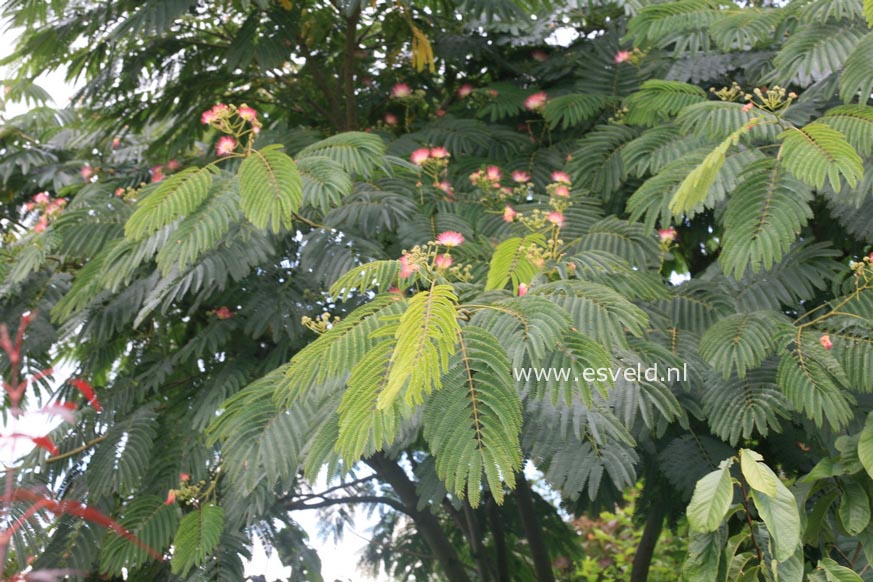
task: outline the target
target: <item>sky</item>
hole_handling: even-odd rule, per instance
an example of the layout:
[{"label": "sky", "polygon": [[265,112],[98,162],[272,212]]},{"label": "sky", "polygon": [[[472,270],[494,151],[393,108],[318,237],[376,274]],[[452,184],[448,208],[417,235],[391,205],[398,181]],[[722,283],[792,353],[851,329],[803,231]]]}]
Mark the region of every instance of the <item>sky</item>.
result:
[{"label": "sky", "polygon": [[[309,544],[319,552],[322,563],[322,576],[326,582],[337,580],[374,581],[388,580],[388,578],[375,578],[364,576],[356,567],[362,550],[366,545],[367,531],[373,521],[364,519],[357,521],[339,543],[319,539],[317,511],[298,511],[293,517],[309,535]],[[284,568],[276,555],[269,556],[261,543],[256,539],[254,543],[252,560],[246,566],[246,575],[265,575],[268,581],[287,579],[291,569]],[[64,71],[54,71],[39,77],[35,83],[50,93],[55,107],[62,108],[68,106],[76,88],[75,84],[66,82]],[[11,420],[1,428],[0,434],[7,435],[16,433],[38,436],[46,434],[58,421],[41,414],[30,414],[18,420]],[[0,462],[8,464],[27,452],[33,446],[23,439],[0,439]],[[23,103],[7,103],[5,117],[10,118],[27,112],[28,106]],[[9,40],[15,35],[3,30],[3,41],[0,45],[0,58],[6,57],[12,49],[13,41]],[[0,71],[0,78],[8,78],[14,75],[14,70],[7,69]],[[60,373],[56,377],[62,380],[67,376]],[[326,489],[327,483],[321,483]]]}]

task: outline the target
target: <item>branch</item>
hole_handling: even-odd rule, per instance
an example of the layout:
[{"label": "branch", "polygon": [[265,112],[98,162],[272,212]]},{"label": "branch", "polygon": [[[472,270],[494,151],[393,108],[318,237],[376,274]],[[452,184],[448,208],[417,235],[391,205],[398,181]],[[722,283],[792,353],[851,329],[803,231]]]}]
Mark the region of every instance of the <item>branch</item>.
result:
[{"label": "branch", "polygon": [[100,436],[87,442],[81,446],[61,454],[50,457],[46,459],[47,463],[53,462],[64,459],[82,452],[104,440],[107,438],[107,433]]},{"label": "branch", "polygon": [[329,498],[319,502],[309,504],[304,501],[294,502],[288,502],[284,504],[284,508],[290,511],[312,509],[317,509],[342,504],[356,504],[360,503],[367,504],[375,504],[379,503],[387,505],[400,512],[406,513],[406,508],[397,500],[389,497],[372,495],[363,495],[361,496],[353,496],[333,498]]}]

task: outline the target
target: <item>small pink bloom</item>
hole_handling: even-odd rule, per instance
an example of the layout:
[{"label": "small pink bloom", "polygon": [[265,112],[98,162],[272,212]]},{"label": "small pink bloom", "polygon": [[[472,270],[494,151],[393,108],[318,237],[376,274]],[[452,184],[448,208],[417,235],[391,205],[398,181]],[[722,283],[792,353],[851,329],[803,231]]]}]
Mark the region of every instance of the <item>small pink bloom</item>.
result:
[{"label": "small pink bloom", "polygon": [[504,209],[503,216],[503,220],[510,223],[514,221],[517,213],[511,206],[507,205]]},{"label": "small pink bloom", "polygon": [[486,167],[486,175],[487,179],[493,182],[496,182],[500,180],[502,175],[499,167],[492,165]]},{"label": "small pink bloom", "polygon": [[453,188],[451,183],[447,181],[442,181],[436,185],[436,188],[450,195],[454,194]]},{"label": "small pink bloom", "polygon": [[225,320],[230,319],[234,317],[234,313],[226,306],[222,306],[212,311],[219,320]]},{"label": "small pink bloom", "polygon": [[165,177],[162,166],[158,165],[150,169],[149,171],[151,175],[151,182],[156,183],[162,181]]},{"label": "small pink bloom", "polygon": [[125,191],[123,187],[120,187],[115,190],[115,196],[117,197],[121,197],[124,193]]},{"label": "small pink bloom", "polygon": [[426,160],[430,158],[430,149],[426,148],[420,148],[413,151],[409,159],[415,164],[420,166],[424,164]]},{"label": "small pink bloom", "polygon": [[524,283],[520,283],[518,286],[518,297],[522,297],[526,295],[529,289],[528,285]]},{"label": "small pink bloom", "polygon": [[46,204],[51,200],[47,192],[41,192],[34,196],[33,200],[37,205]]},{"label": "small pink bloom", "polygon": [[524,101],[524,106],[526,110],[535,111],[541,109],[545,104],[548,98],[547,92],[537,92],[527,97]]},{"label": "small pink bloom", "polygon": [[398,124],[398,119],[394,114],[390,113],[386,113],[384,116],[384,120],[385,124],[390,126],[394,126]]},{"label": "small pink bloom", "polygon": [[173,505],[175,502],[176,498],[176,494],[175,490],[170,489],[172,490],[169,490],[165,501],[165,505]]},{"label": "small pink bloom", "polygon": [[181,164],[176,159],[172,159],[168,161],[166,165],[166,169],[172,172],[174,172],[178,170],[181,166]]},{"label": "small pink bloom", "polygon": [[435,266],[439,269],[447,269],[453,264],[453,260],[451,256],[447,254],[439,254],[435,259]]},{"label": "small pink bloom", "polygon": [[451,155],[446,148],[442,147],[435,147],[430,149],[429,154],[431,158],[438,159],[442,159],[447,158]]},{"label": "small pink bloom", "polygon": [[555,196],[562,197],[570,197],[570,191],[568,187],[564,184],[560,184],[560,185],[556,187],[554,192]]},{"label": "small pink bloom", "polygon": [[216,145],[216,151],[217,155],[221,156],[225,156],[233,153],[237,146],[237,142],[233,137],[229,136],[222,136],[218,141]]},{"label": "small pink bloom", "polygon": [[459,245],[464,242],[464,238],[462,234],[458,232],[454,231],[445,231],[440,234],[437,238],[438,243],[451,248]]},{"label": "small pink bloom", "polygon": [[40,217],[37,223],[34,227],[34,232],[41,233],[45,231],[48,225],[48,218],[44,215]]},{"label": "small pink bloom", "polygon": [[530,174],[525,171],[517,170],[512,172],[511,176],[513,181],[517,183],[525,183],[531,180]]},{"label": "small pink bloom", "polygon": [[820,337],[819,342],[826,350],[831,350],[833,346],[833,344],[829,336],[830,335],[825,334]]},{"label": "small pink bloom", "polygon": [[405,98],[409,96],[413,93],[410,88],[407,84],[403,83],[396,83],[392,88],[391,93],[391,97],[397,99]]},{"label": "small pink bloom", "polygon": [[253,122],[257,120],[257,111],[245,104],[244,104],[237,108],[237,115],[244,120],[249,122]]},{"label": "small pink bloom", "polygon": [[742,111],[744,112],[748,112],[752,110],[754,106],[754,102],[748,102],[742,107]]},{"label": "small pink bloom", "polygon": [[552,181],[569,185],[571,184],[571,180],[569,175],[563,171],[554,171],[551,175]]},{"label": "small pink bloom", "polygon": [[121,142],[120,139],[121,138],[114,138],[111,143],[111,147],[114,149],[119,147]]},{"label": "small pink bloom", "polygon": [[256,125],[252,127],[252,132],[254,135],[258,135],[260,133],[261,129],[261,127],[257,125]]},{"label": "small pink bloom", "polygon": [[444,117],[447,113],[445,109],[440,108],[435,112],[435,116],[438,118],[440,118]]},{"label": "small pink bloom", "polygon": [[481,180],[482,176],[482,172],[483,171],[479,170],[475,172],[474,172],[469,175],[469,179],[471,183],[471,184],[475,185]]},{"label": "small pink bloom", "polygon": [[620,50],[616,54],[613,61],[617,64],[625,62],[629,60],[631,53],[628,51]]},{"label": "small pink bloom", "polygon": [[28,202],[24,204],[26,211],[33,211],[34,207],[35,209],[35,204],[32,202]]},{"label": "small pink bloom", "polygon": [[549,222],[559,227],[563,226],[565,219],[564,215],[562,213],[555,211],[548,213],[546,218]]},{"label": "small pink bloom", "polygon": [[658,229],[658,234],[659,240],[663,243],[673,242],[677,238],[678,234],[676,229],[672,226],[667,228]]},{"label": "small pink bloom", "polygon": [[80,175],[85,181],[89,181],[94,174],[93,169],[88,165],[84,165],[80,170]]},{"label": "small pink bloom", "polygon": [[402,255],[399,260],[401,266],[400,275],[401,278],[407,278],[411,276],[413,272],[420,270],[420,265],[410,263],[408,255]]},{"label": "small pink bloom", "polygon": [[495,98],[500,95],[498,90],[492,88],[490,89],[488,89],[487,92],[490,97]]},{"label": "small pink bloom", "polygon": [[189,474],[184,472],[180,472],[179,476],[180,482],[184,482],[189,480],[190,479],[190,475]]},{"label": "small pink bloom", "polygon": [[223,104],[217,104],[209,110],[205,112],[201,116],[201,122],[205,124],[210,124],[218,120],[223,113],[228,110],[227,105]]},{"label": "small pink bloom", "polygon": [[548,55],[544,50],[537,49],[532,52],[531,56],[534,60],[540,62],[544,62],[548,59]]},{"label": "small pink bloom", "polygon": [[457,93],[460,98],[465,98],[474,92],[474,88],[471,84],[467,83],[461,86],[458,90]]}]

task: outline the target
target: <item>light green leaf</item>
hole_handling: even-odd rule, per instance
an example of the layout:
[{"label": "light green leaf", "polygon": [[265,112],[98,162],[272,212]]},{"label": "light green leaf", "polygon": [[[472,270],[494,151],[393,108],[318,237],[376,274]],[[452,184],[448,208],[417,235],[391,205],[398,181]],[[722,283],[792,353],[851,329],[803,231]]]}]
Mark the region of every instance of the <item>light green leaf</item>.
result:
[{"label": "light green leaf", "polygon": [[740,449],[739,453],[741,469],[743,476],[751,488],[761,492],[772,497],[776,496],[778,478],[768,469],[763,464],[763,458],[760,454],[748,449]]},{"label": "light green leaf", "polygon": [[871,516],[870,501],[865,489],[862,485],[854,481],[843,481],[843,495],[839,510],[839,516],[841,521],[847,532],[851,535],[857,535],[866,528],[870,521]]},{"label": "light green leaf", "polygon": [[850,569],[842,566],[830,558],[825,558],[820,562],[820,566],[823,567],[828,582],[863,582],[862,577]]},{"label": "light green leaf", "polygon": [[760,492],[754,489],[751,490],[751,497],[775,544],[774,556],[777,560],[782,561],[789,559],[795,552],[800,540],[800,518],[795,497],[770,469],[765,464],[759,464],[759,469],[763,472],[769,473],[771,480],[775,480],[776,486],[776,493],[772,496]]},{"label": "light green leaf", "polygon": [[723,462],[721,468],[706,475],[698,481],[687,509],[688,523],[695,532],[713,532],[718,529],[729,509],[733,498],[733,483],[730,475],[731,459]]},{"label": "light green leaf", "polygon": [[173,545],[172,569],[173,573],[184,577],[194,567],[203,563],[219,543],[223,529],[224,517],[224,509],[210,503],[203,506],[185,516],[180,523]]},{"label": "light green leaf", "polygon": [[779,158],[785,168],[801,181],[818,189],[822,188],[827,179],[834,191],[839,192],[841,188],[841,176],[853,188],[863,176],[863,163],[861,158],[842,133],[822,122],[813,122],[801,128],[792,128],[777,136],[784,141],[779,153]]},{"label": "light green leaf", "polygon": [[244,215],[258,228],[265,229],[269,225],[276,234],[283,228],[290,228],[293,214],[299,209],[302,203],[302,181],[295,162],[287,155],[280,151],[281,146],[273,145],[252,152],[242,163],[239,170],[240,188],[240,205]]},{"label": "light green leaf", "polygon": [[869,413],[864,426],[859,436],[858,449],[858,456],[869,476],[873,477],[873,413]]}]

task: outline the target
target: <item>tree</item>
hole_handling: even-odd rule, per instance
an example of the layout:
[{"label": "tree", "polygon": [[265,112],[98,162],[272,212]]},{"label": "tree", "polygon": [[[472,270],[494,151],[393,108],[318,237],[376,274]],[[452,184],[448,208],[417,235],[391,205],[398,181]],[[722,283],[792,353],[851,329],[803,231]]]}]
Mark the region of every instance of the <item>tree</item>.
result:
[{"label": "tree", "polygon": [[[21,152],[58,146],[64,160],[93,159],[77,186],[51,191],[70,198],[65,207],[49,194],[18,214],[3,264],[5,321],[31,309],[43,334],[25,350],[35,365],[63,352],[98,389],[105,413],[86,412],[50,436],[64,457],[29,456],[31,479],[84,498],[174,558],[163,564],[87,524],[65,525],[22,542],[41,551],[38,565],[138,576],[238,579],[248,535],[255,533],[277,547],[304,578],[314,562],[293,519],[295,510],[323,508],[340,528],[351,506],[373,506],[384,515],[366,558],[402,578],[551,580],[553,559],[579,556],[567,525],[528,483],[522,467],[529,461],[575,513],[614,503],[641,477],[646,485],[635,508],[647,525],[630,579],[644,580],[662,521],[686,513],[693,534],[684,579],[850,579],[865,571],[870,511],[869,436],[871,289],[869,160],[873,136],[863,3],[812,2],[760,7],[705,0],[588,7],[481,5],[481,19],[455,20],[458,6],[220,3],[211,11],[192,3],[146,1],[115,12],[103,5],[58,2],[49,9],[7,3],[16,23],[47,25],[21,39],[22,88],[31,72],[66,62],[89,79],[82,96],[95,113],[67,130],[82,136],[72,147],[54,143],[45,115],[11,120],[3,162],[10,201],[21,202],[24,188],[43,188],[64,170],[38,161],[47,173],[35,184]],[[523,9],[568,17],[582,34],[566,48],[543,45],[550,31]],[[586,369],[635,369],[637,364],[688,370],[687,379],[587,375]],[[408,67],[376,73],[385,58],[356,62],[358,50],[407,49]],[[280,78],[289,90],[271,91],[270,45],[301,70]],[[149,84],[142,70],[166,74],[167,83],[142,102],[126,99]],[[257,60],[221,73],[216,63],[250,47]],[[512,375],[512,369],[569,370],[568,377]],[[344,31],[314,54],[315,30]],[[327,492],[311,489],[324,472],[333,480]],[[89,53],[69,54],[80,38],[89,38]],[[441,69],[428,71],[429,45]],[[328,63],[341,63],[336,76],[324,77]],[[482,41],[462,33],[482,29]]]}]

